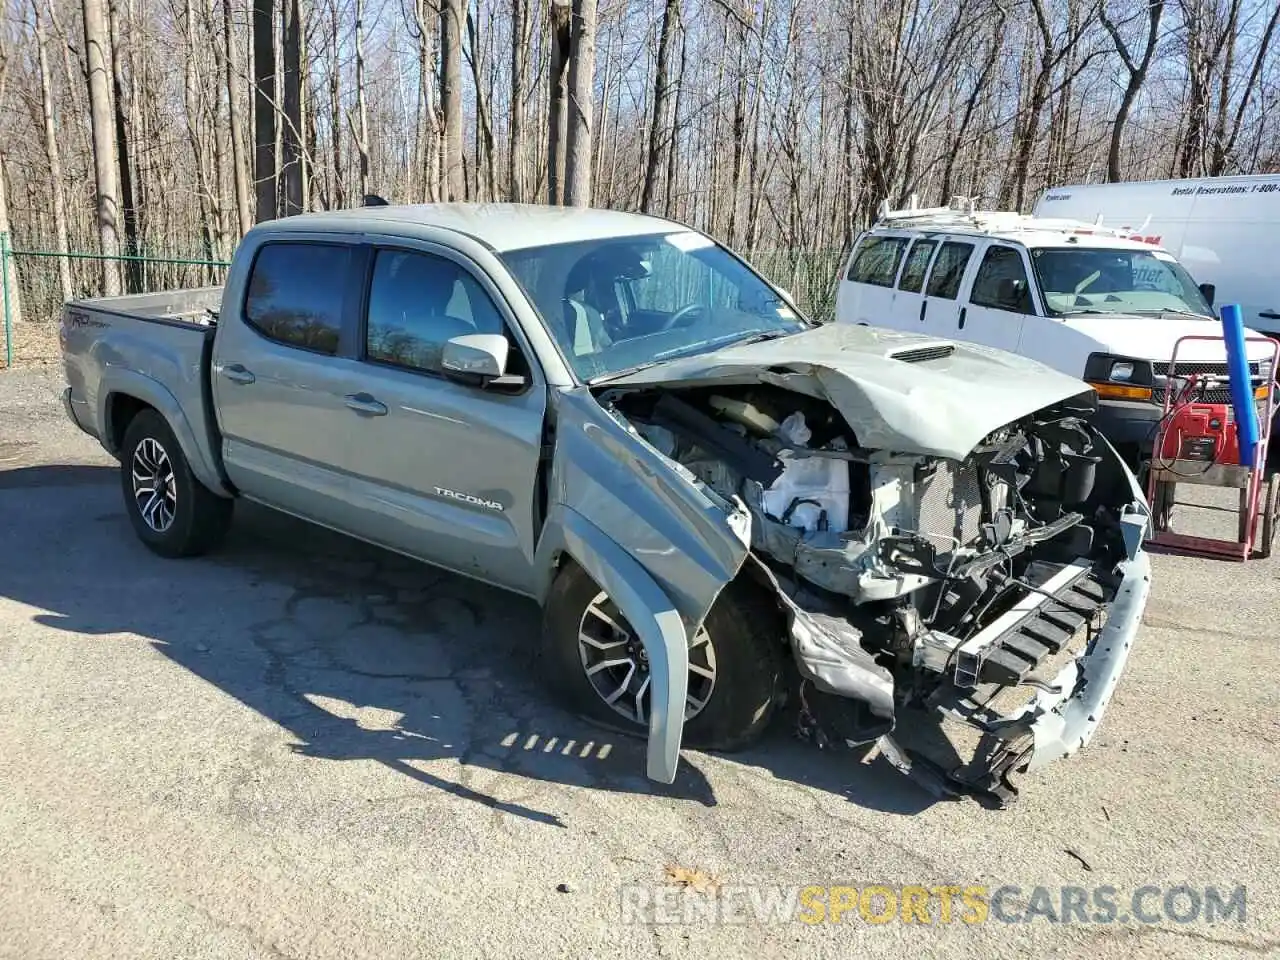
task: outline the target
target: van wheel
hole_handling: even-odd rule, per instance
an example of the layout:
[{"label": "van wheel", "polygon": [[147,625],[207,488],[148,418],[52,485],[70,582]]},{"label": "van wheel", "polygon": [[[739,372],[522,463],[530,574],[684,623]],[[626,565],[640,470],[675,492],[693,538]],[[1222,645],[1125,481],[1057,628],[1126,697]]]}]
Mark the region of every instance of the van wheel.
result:
[{"label": "van wheel", "polygon": [[[686,701],[684,743],[692,747],[729,751],[747,746],[762,735],[782,697],[781,618],[775,606],[745,584],[734,582],[724,589],[689,645],[688,697]],[[581,567],[570,561],[561,569],[551,589],[544,611],[542,656],[547,680],[571,710],[611,729],[639,736],[647,735],[651,706],[648,660],[638,637],[614,604]]]},{"label": "van wheel", "polygon": [[193,474],[176,438],[164,418],[152,409],[140,411],[129,423],[121,447],[121,479],[127,514],[137,535],[147,547],[159,555],[170,558],[197,556],[215,548],[227,533],[234,503],[209,491]]}]

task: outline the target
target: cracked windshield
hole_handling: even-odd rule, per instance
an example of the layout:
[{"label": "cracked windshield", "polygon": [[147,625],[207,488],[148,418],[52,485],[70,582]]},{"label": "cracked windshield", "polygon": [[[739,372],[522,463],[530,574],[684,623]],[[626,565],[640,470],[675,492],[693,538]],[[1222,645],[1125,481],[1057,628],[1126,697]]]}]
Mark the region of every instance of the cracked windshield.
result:
[{"label": "cracked windshield", "polygon": [[681,356],[703,353],[736,342],[781,336],[803,330],[806,325],[791,306],[731,253],[698,233],[682,232],[535,247],[506,253],[503,258],[527,292],[571,367],[582,381],[598,379]]}]

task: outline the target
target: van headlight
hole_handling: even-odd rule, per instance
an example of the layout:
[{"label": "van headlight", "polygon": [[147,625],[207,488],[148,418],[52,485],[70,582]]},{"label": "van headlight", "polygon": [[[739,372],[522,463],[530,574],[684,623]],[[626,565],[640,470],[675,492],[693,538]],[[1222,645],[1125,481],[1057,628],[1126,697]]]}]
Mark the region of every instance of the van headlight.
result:
[{"label": "van headlight", "polygon": [[1114,362],[1111,367],[1110,372],[1109,379],[1114,382],[1128,382],[1133,379],[1134,371],[1134,365],[1133,361],[1124,360]]}]

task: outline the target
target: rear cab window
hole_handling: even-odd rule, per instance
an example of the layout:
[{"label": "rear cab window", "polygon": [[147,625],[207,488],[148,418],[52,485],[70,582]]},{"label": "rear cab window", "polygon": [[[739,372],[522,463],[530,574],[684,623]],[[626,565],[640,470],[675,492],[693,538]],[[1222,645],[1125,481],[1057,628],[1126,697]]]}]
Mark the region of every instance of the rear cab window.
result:
[{"label": "rear cab window", "polygon": [[908,241],[907,237],[867,234],[861,241],[853,258],[846,276],[849,281],[893,288]]},{"label": "rear cab window", "polygon": [[343,307],[350,277],[352,249],[346,244],[303,241],[273,241],[264,244],[255,257],[248,282],[243,311],[244,321],[262,336],[282,344],[330,356],[338,354],[343,322]]}]

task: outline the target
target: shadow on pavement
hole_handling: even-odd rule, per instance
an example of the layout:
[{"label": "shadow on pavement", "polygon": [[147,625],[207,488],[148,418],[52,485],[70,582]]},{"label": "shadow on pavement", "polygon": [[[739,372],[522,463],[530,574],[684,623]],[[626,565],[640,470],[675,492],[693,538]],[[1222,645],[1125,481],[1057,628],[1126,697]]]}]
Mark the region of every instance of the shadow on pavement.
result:
[{"label": "shadow on pavement", "polygon": [[[115,467],[52,465],[0,472],[0,594],[45,611],[34,619],[58,629],[91,636],[128,633],[148,639],[159,652],[281,726],[296,738],[295,755],[333,760],[373,760],[433,788],[541,823],[565,826],[558,815],[493,795],[511,792],[511,781],[485,775],[487,770],[539,781],[717,804],[713,790],[692,755],[686,754],[674,785],[655,784],[644,776],[644,741],[607,732],[555,707],[538,681],[535,653],[540,614],[532,602],[242,501],[224,548],[207,558],[171,562],[151,555],[135,538],[122,508]],[[763,743],[727,758],[888,813],[915,814],[936,801],[881,760],[862,765],[847,751],[822,752],[787,735],[785,719]],[[456,781],[424,768],[442,758],[460,763]]]}]

